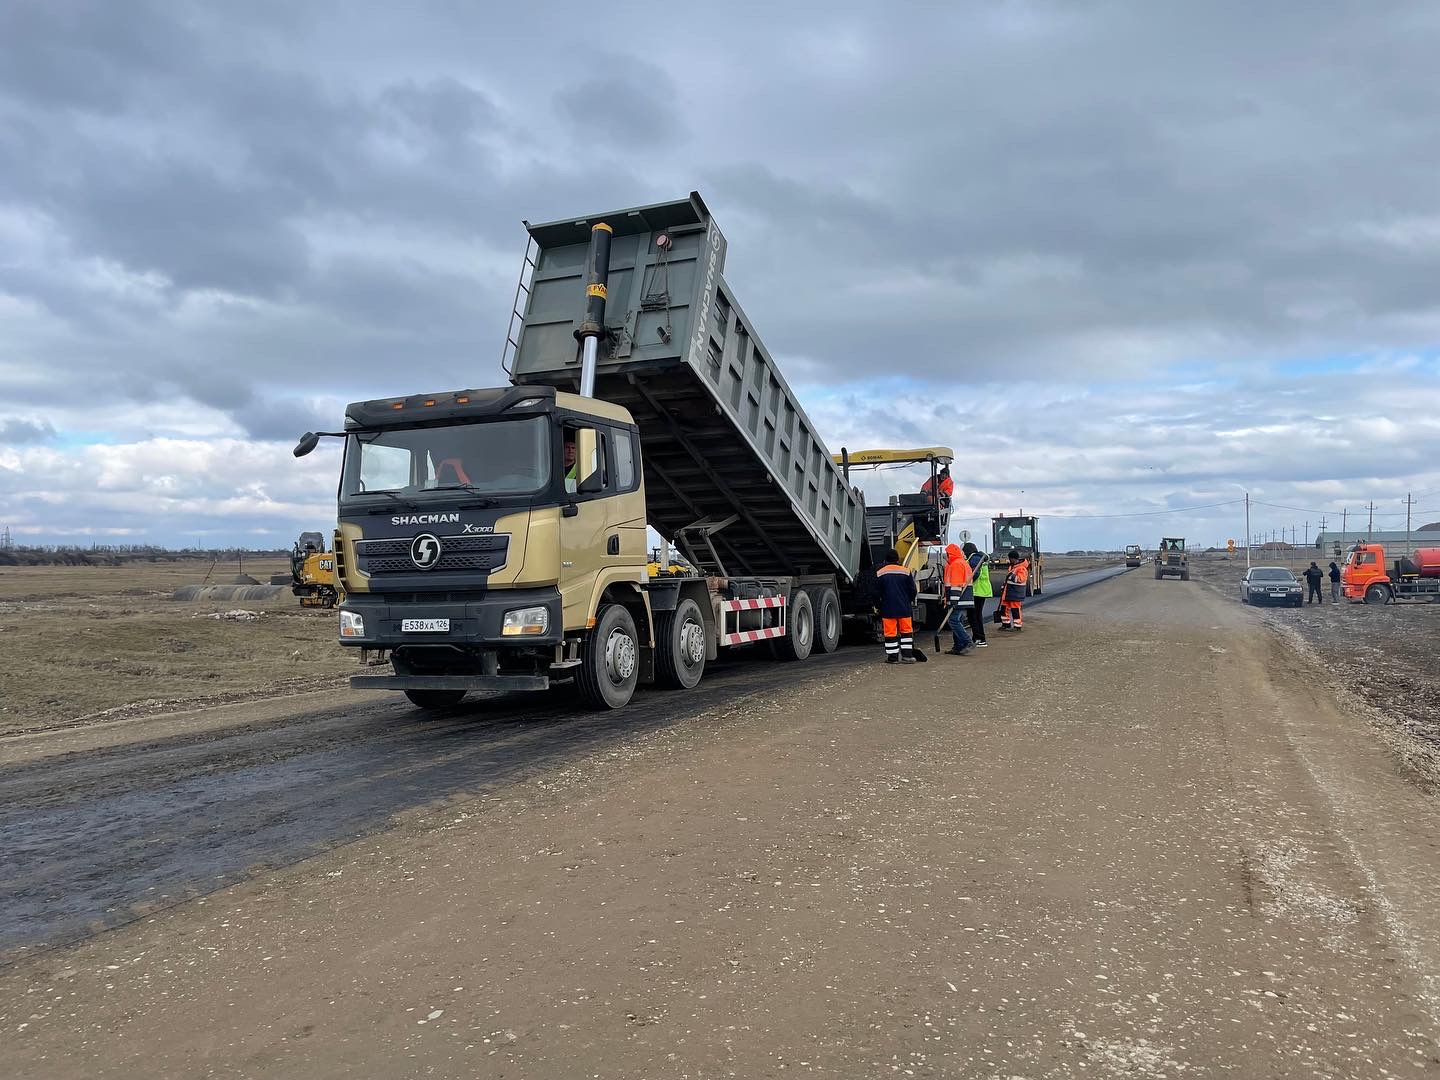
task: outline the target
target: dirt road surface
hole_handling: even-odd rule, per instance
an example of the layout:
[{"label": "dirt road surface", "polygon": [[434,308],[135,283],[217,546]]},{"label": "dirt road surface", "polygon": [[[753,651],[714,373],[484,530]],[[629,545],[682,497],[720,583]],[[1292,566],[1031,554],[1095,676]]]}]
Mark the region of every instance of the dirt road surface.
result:
[{"label": "dirt road surface", "polygon": [[[1425,601],[1373,605],[1344,601],[1307,604],[1299,608],[1269,607],[1257,609],[1265,620],[1298,651],[1307,654],[1325,673],[1326,679],[1354,714],[1365,716],[1412,778],[1440,794],[1440,663],[1440,603]],[[1227,560],[1203,557],[1193,563],[1195,578],[1220,591],[1230,601],[1239,604],[1239,582],[1246,569],[1242,556]],[[1307,554],[1287,565],[1300,575],[1310,559]],[[1329,597],[1328,579],[1321,590]],[[1329,560],[1317,560],[1323,570]]]},{"label": "dirt road surface", "polygon": [[[622,717],[576,714],[563,699],[484,702],[426,716],[383,698],[315,695],[0,740],[1,933],[7,941],[0,999],[7,1071],[18,1076],[974,1077],[1436,1076],[1440,1002],[1440,833],[1434,799],[1400,777],[1385,750],[1265,619],[1203,586],[1129,574],[1035,606],[1023,635],[993,634],[987,651],[893,670],[859,649],[794,669],[765,661],[732,665],[692,695],[646,694]],[[76,944],[63,941],[129,919]]]}]

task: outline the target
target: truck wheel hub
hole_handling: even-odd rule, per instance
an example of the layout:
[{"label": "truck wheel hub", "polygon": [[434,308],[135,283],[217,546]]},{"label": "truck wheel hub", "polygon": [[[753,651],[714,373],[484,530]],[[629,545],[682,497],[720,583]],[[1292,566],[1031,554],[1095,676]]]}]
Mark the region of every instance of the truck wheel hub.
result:
[{"label": "truck wheel hub", "polygon": [[698,664],[704,657],[704,650],[703,629],[693,621],[687,620],[682,627],[680,635],[680,652],[683,658],[691,665]]},{"label": "truck wheel hub", "polygon": [[607,640],[605,655],[607,671],[613,681],[620,683],[628,680],[635,671],[636,663],[636,647],[634,639],[622,630],[617,629],[612,632]]}]

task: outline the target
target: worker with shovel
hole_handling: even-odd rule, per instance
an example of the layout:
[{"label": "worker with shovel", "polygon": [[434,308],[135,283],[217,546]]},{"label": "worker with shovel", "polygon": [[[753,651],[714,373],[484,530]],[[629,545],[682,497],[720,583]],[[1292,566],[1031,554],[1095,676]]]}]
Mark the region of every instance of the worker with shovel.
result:
[{"label": "worker with shovel", "polygon": [[[964,656],[973,651],[974,646],[965,629],[969,610],[974,604],[971,568],[959,546],[952,544],[946,547],[946,562],[944,574],[946,589],[947,613],[943,625],[948,626],[953,640],[949,655]],[[940,652],[940,626],[935,630],[935,652]]]}]

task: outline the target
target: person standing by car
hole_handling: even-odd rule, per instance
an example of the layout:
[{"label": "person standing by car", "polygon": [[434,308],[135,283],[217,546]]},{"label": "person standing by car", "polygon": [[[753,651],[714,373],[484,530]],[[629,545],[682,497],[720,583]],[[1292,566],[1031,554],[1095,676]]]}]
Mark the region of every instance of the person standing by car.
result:
[{"label": "person standing by car", "polygon": [[968,610],[968,614],[972,639],[977,648],[988,646],[984,621],[986,601],[993,597],[993,588],[989,570],[988,556],[979,550],[973,542],[966,542],[962,548],[972,572],[972,580],[974,603]]},{"label": "person standing by car", "polygon": [[1308,588],[1306,604],[1313,602],[1323,603],[1320,585],[1325,573],[1320,570],[1316,562],[1312,561],[1304,573]]},{"label": "person standing by car", "polygon": [[1329,564],[1329,575],[1331,598],[1332,604],[1339,604],[1341,599],[1341,572],[1336,562],[1332,561]]}]

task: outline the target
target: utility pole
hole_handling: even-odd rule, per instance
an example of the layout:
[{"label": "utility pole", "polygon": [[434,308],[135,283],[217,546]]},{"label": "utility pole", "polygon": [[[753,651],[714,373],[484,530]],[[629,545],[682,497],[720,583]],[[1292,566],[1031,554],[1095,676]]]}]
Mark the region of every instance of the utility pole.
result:
[{"label": "utility pole", "polygon": [[1308,548],[1309,544],[1309,530],[1310,524],[1307,519],[1304,524],[1304,535],[1305,537],[1304,546]]},{"label": "utility pole", "polygon": [[1347,542],[1346,533],[1348,529],[1348,507],[1342,511],[1342,544]]},{"label": "utility pole", "polygon": [[1412,515],[1413,501],[1411,493],[1407,493],[1406,501],[1407,507],[1406,542],[1406,553],[1407,557],[1412,554],[1411,543],[1411,535]]},{"label": "utility pole", "polygon": [[1373,536],[1373,515],[1375,507],[1373,500],[1366,507],[1369,512],[1367,528],[1367,541],[1371,540]]},{"label": "utility pole", "polygon": [[1247,543],[1246,548],[1246,556],[1247,572],[1251,567],[1251,554],[1253,542],[1253,535],[1250,529],[1250,499],[1248,489],[1245,494],[1245,511]]}]

